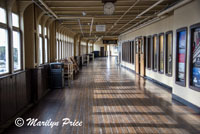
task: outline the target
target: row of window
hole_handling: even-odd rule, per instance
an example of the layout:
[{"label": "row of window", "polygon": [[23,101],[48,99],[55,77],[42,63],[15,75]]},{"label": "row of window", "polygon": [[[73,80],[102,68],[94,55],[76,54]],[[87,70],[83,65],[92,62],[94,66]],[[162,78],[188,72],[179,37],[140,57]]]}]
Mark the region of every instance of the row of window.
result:
[{"label": "row of window", "polygon": [[63,37],[67,37],[65,38],[63,38],[59,40],[58,38],[57,40],[56,47],[56,51],[57,55],[56,58],[57,60],[61,60],[67,57],[69,57],[73,55],[73,39],[63,35]]},{"label": "row of window", "polygon": [[[0,8],[0,74],[10,73],[10,67],[8,66],[12,65],[10,62],[9,58],[12,56],[13,60],[13,67],[14,71],[17,71],[22,69],[21,54],[21,38],[19,22],[19,15],[15,14],[17,13],[12,13],[12,32],[11,34],[13,35],[9,35],[8,30],[8,25],[7,27],[8,22],[7,17],[6,10],[2,8]],[[8,43],[8,37],[9,37],[12,36],[12,41],[12,45],[8,45],[11,44],[9,41]]]}]

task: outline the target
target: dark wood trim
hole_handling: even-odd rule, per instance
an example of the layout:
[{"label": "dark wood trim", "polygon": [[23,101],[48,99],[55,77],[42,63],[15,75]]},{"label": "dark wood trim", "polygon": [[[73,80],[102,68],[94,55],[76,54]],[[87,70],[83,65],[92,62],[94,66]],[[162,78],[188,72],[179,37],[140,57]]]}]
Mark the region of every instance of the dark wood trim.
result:
[{"label": "dark wood trim", "polygon": [[[164,62],[164,42],[165,36],[164,38],[164,33],[162,32],[163,33],[159,33],[158,36],[158,48],[157,46],[158,50],[158,71],[160,74],[164,74],[164,65],[165,67]],[[163,71],[160,70],[160,36],[163,36]]]},{"label": "dark wood trim", "polygon": [[0,28],[8,29],[8,25],[4,23],[1,23],[0,21]]},{"label": "dark wood trim", "polygon": [[193,69],[192,63],[193,65],[192,60],[193,62],[192,55],[193,57],[192,50],[193,36],[192,32],[193,34],[193,30],[197,29],[195,28],[200,28],[200,23],[196,23],[198,24],[191,25],[190,28],[190,35],[189,44],[190,42],[189,47],[189,74],[188,78],[189,82],[189,88],[190,88],[196,91],[200,92],[200,88],[197,87],[192,85],[192,67]]},{"label": "dark wood trim", "polygon": [[[182,27],[184,28],[180,28],[176,30],[176,55],[175,59],[176,57],[175,68],[175,83],[181,86],[186,87],[186,70],[187,56],[187,38],[188,36],[187,27]],[[185,54],[185,58],[184,73],[184,82],[177,81],[178,73],[177,75],[178,71],[178,40],[179,42],[178,37],[178,33],[182,31],[186,31],[186,39]]]},{"label": "dark wood trim", "polygon": [[[173,72],[173,31],[171,30],[172,31],[167,31],[165,34],[165,42],[164,40],[165,48],[165,75],[171,77],[172,77]],[[172,34],[172,40],[171,44],[172,54],[172,70],[171,68],[172,72],[171,74],[169,74],[167,72],[167,50],[168,52],[167,43],[168,45],[167,39],[167,35],[170,35],[168,34]]]},{"label": "dark wood trim", "polygon": [[154,57],[154,37],[156,37],[156,53],[158,53],[158,35],[156,34],[155,33],[152,37],[152,56],[153,54],[152,61],[153,64],[152,65],[152,70],[155,72],[159,71],[158,70],[158,54],[157,57],[156,56],[157,59],[157,66],[155,70],[154,66],[154,62],[155,64]]}]

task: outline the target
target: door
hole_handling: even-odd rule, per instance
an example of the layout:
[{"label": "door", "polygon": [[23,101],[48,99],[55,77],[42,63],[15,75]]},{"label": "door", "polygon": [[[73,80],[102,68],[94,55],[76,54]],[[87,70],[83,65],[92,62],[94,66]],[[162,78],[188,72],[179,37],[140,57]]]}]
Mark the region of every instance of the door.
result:
[{"label": "door", "polygon": [[135,44],[136,42],[135,46],[136,44],[136,53],[135,66],[136,74],[140,74],[139,75],[144,77],[145,75],[145,41],[146,43],[145,37],[141,37],[143,38],[137,38]]},{"label": "door", "polygon": [[101,51],[100,50],[101,57],[104,57],[104,47],[100,47],[102,48],[100,49]]},{"label": "door", "polygon": [[135,68],[136,74],[140,74],[140,41],[141,43],[140,38],[137,38],[135,42],[136,49],[135,54],[136,52],[135,58],[136,56],[135,63]]},{"label": "door", "polygon": [[141,47],[140,52],[140,75],[144,77],[145,75],[145,48],[146,38],[144,37],[142,37],[140,44],[140,49]]}]

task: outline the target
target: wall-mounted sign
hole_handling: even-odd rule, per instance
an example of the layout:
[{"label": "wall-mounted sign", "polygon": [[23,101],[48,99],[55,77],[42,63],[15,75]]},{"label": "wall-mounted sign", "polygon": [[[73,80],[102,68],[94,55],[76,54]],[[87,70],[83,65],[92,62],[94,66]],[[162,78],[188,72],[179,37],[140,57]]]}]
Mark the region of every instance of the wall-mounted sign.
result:
[{"label": "wall-mounted sign", "polygon": [[103,40],[103,44],[117,44],[117,40]]},{"label": "wall-mounted sign", "polygon": [[99,32],[105,32],[106,30],[106,26],[104,25],[96,25],[96,31]]}]

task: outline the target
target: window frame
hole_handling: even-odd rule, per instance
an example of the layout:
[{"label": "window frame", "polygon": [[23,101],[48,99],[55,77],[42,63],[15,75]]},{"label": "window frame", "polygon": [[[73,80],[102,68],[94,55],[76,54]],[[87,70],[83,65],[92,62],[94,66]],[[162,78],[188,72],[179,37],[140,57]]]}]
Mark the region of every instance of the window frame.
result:
[{"label": "window frame", "polygon": [[[43,30],[42,25],[39,24],[38,27],[38,35],[39,33],[38,40],[39,43],[37,44],[39,45],[38,48],[40,48],[40,37],[42,40],[42,47],[41,45],[42,51],[42,63],[40,63],[40,58],[38,62],[39,62],[39,66],[43,65],[44,63],[44,40],[42,32],[43,34]],[[39,27],[41,26],[41,27],[41,34],[39,29],[40,29]],[[40,49],[39,51],[39,59],[40,57]]]},{"label": "window frame", "polygon": [[1,23],[0,21],[0,28],[6,30],[7,32],[7,43],[8,51],[7,49],[8,55],[7,53],[8,63],[8,69],[7,67],[8,71],[1,74],[0,73],[0,77],[6,75],[10,74],[11,73],[10,62],[10,54],[9,50],[10,50],[9,40],[9,36],[7,24]]},{"label": "window frame", "polygon": [[[159,71],[158,70],[158,35],[156,34],[155,33],[152,37],[152,70],[155,72]],[[155,70],[154,63],[155,65],[154,57],[155,59],[154,54],[154,50],[155,52],[154,47],[154,37],[156,37],[156,50],[157,56],[156,57],[157,61],[156,65],[156,69]]]},{"label": "window frame", "polygon": [[[165,34],[165,42],[164,40],[165,44],[164,42],[165,46],[165,75],[171,77],[172,77],[173,73],[173,32],[171,29],[169,32],[168,30]],[[172,61],[171,70],[172,70],[171,74],[168,73],[167,70],[168,72],[167,67],[168,63],[166,62],[168,62],[167,57],[168,52],[167,54],[168,50],[168,46],[167,48],[168,42],[168,41],[167,35],[171,34],[172,35],[171,46]]]},{"label": "window frame", "polygon": [[[15,70],[14,67],[14,59],[13,62],[13,72],[18,72],[23,70],[23,62],[22,64],[23,59],[23,55],[22,48],[23,48],[22,43],[22,33],[20,29],[20,15],[16,13],[12,12],[13,15],[13,13],[17,15],[18,15],[19,18],[18,19],[19,23],[18,21],[19,25],[19,27],[16,27],[12,25],[12,35],[14,31],[19,33],[20,38],[19,36],[20,42],[20,69]],[[14,49],[14,46],[12,46],[12,49]],[[12,53],[12,58],[14,56]]]},{"label": "window frame", "polygon": [[[188,38],[187,40],[188,36],[188,28],[186,27],[182,27],[184,28],[180,28],[176,30],[176,52],[175,50],[176,54],[175,57],[176,55],[175,68],[175,83],[180,86],[185,87],[186,87],[186,70],[187,64],[186,66],[187,62],[187,44]],[[181,82],[177,80],[178,76],[178,58],[177,60],[178,56],[178,49],[179,51],[178,46],[178,40],[179,42],[178,37],[178,33],[182,31],[186,31],[186,40],[185,53],[185,57],[184,61],[185,59],[184,70],[184,82]]]},{"label": "window frame", "polygon": [[200,28],[200,23],[195,24],[190,26],[190,30],[189,33],[190,31],[189,35],[190,33],[189,44],[190,42],[189,47],[189,73],[188,77],[189,83],[189,88],[196,91],[200,92],[200,88],[192,85],[192,74],[193,64],[192,66],[193,62],[192,64],[193,59],[192,56],[193,56],[192,49],[192,45],[193,41],[192,43],[193,39],[192,41],[193,37],[193,33],[192,35],[193,30],[197,29],[195,28]]},{"label": "window frame", "polygon": [[[151,59],[152,51],[152,36],[150,35],[149,34],[146,38],[146,68],[149,70],[153,69],[152,68],[152,57]],[[148,55],[149,57],[149,50],[151,52],[150,55],[150,61],[149,60]],[[150,38],[150,44],[149,44],[148,40],[149,41]],[[150,63],[150,67],[149,65],[149,61]],[[150,50],[149,48],[150,45]]]},{"label": "window frame", "polygon": [[[157,63],[158,67],[157,69],[160,74],[164,74],[165,66],[165,60],[164,55],[165,57],[165,53],[164,49],[165,51],[164,44],[165,40],[164,42],[165,38],[163,31],[162,33],[159,33],[158,36],[158,47],[157,45],[158,53],[158,65]],[[161,44],[160,39],[161,36],[163,36],[163,55],[162,53],[163,57],[163,71],[161,71],[160,64],[161,64],[160,61],[161,60],[160,49]]]}]

